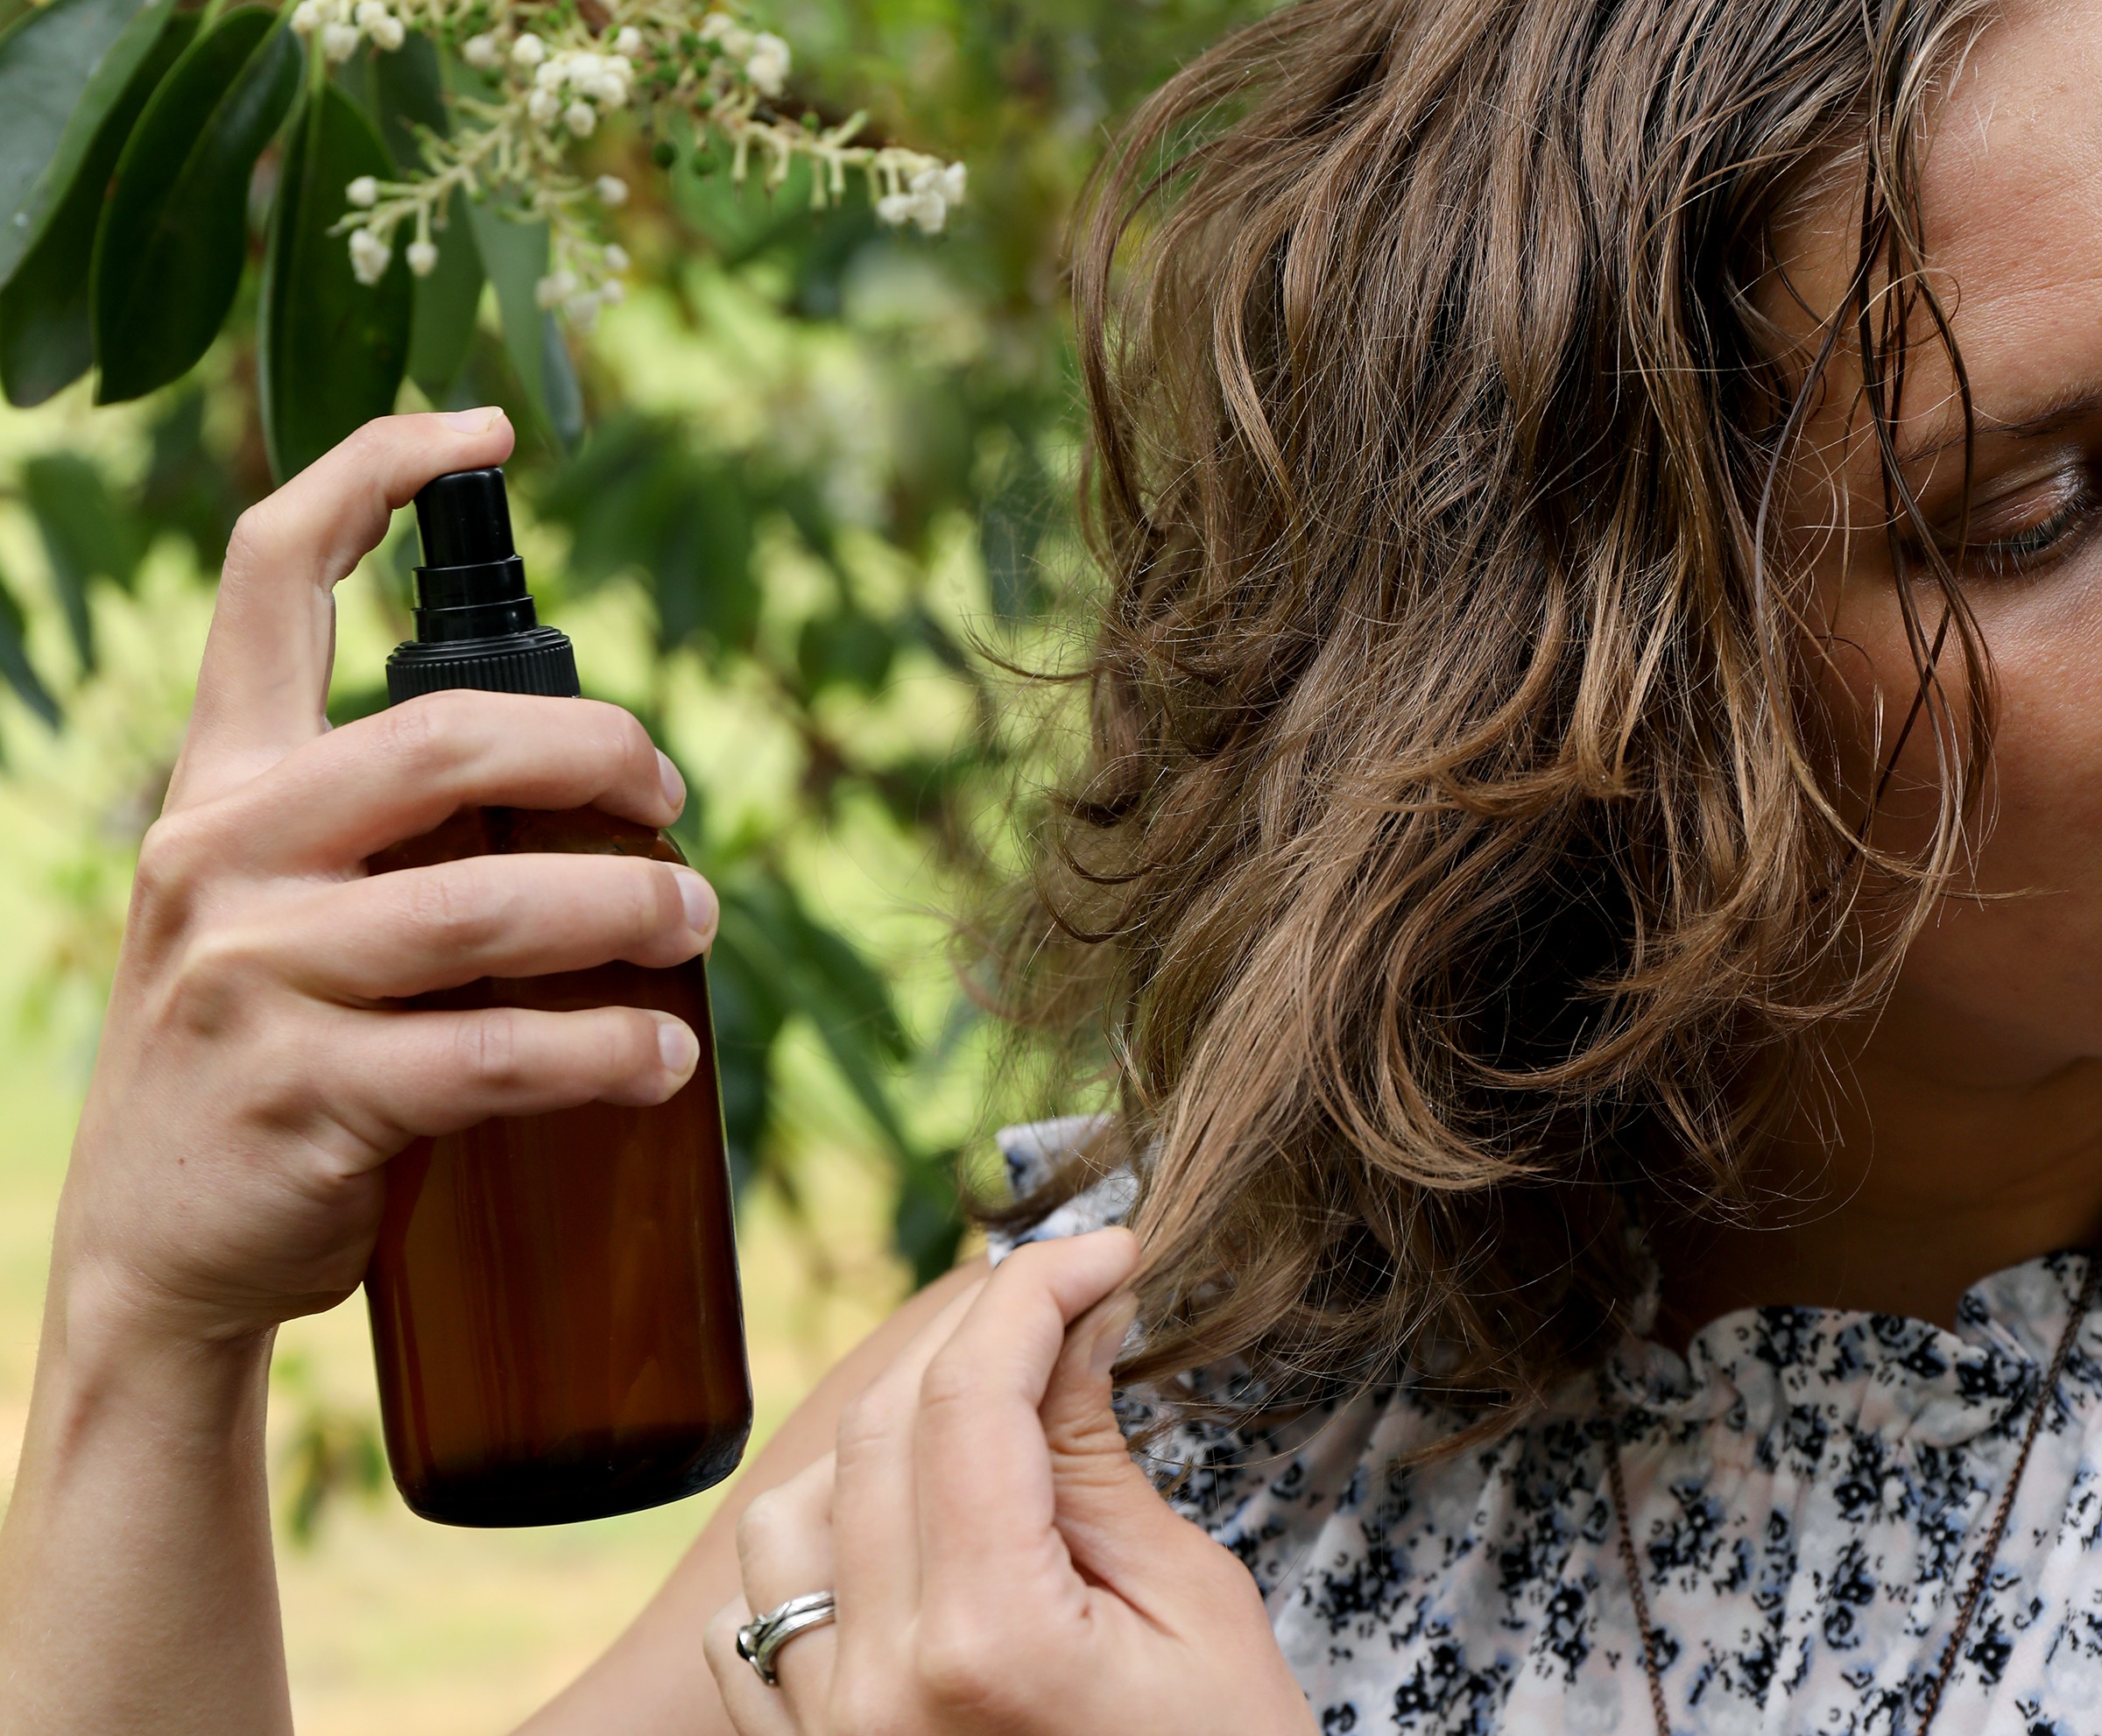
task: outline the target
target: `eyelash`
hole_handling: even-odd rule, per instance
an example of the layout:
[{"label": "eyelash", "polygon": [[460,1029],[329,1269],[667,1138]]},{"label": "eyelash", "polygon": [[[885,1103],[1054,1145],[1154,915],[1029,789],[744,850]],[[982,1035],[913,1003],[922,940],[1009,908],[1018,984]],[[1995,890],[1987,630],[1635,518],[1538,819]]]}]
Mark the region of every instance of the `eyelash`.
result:
[{"label": "eyelash", "polygon": [[1965,551],[1966,560],[1993,576],[2014,576],[2034,573],[2070,555],[2096,528],[2101,501],[2093,476],[2080,472],[2070,494],[2045,519],[2014,533],[2001,538],[1973,540]]}]

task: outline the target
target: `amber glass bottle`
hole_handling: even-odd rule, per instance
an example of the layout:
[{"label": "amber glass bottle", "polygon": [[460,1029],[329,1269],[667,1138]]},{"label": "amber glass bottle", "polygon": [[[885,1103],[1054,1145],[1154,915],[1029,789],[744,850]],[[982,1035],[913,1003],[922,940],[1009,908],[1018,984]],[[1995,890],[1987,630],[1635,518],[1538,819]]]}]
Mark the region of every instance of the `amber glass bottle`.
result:
[{"label": "amber glass bottle", "polygon": [[[700,959],[665,970],[617,963],[571,974],[478,983],[419,999],[414,1006],[458,1008],[504,1005],[558,1011],[619,1004],[674,1013],[696,1032],[702,1060],[685,1088],[650,1109],[595,1104],[553,1113],[490,1120],[462,1133],[415,1142],[389,1163],[384,1216],[367,1278],[388,1460],[407,1505],[427,1518],[461,1525],[517,1526],[582,1520],[656,1505],[709,1487],[736,1466],[749,1431],[751,1408],[705,967]],[[417,638],[389,659],[391,698],[455,686],[575,695],[578,691],[569,641],[538,623],[511,542],[500,470],[438,477],[416,499],[426,564],[417,569]],[[683,859],[663,834],[589,809],[562,814],[489,808],[467,811],[373,860],[378,872],[484,853],[570,851]]]}]

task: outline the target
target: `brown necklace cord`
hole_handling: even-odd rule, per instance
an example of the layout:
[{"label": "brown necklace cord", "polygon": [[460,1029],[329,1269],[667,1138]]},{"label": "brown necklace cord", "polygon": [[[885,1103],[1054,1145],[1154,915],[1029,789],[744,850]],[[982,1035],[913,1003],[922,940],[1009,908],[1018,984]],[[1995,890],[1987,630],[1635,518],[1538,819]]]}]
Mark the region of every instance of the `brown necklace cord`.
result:
[{"label": "brown necklace cord", "polygon": [[[1985,1591],[2011,1517],[2016,1496],[2049,1401],[2055,1396],[2081,1328],[2092,1308],[2102,1272],[2102,1254],[2089,1253],[2085,1276],[2039,1389],[2014,1464],[2001,1492],[1989,1531],[1959,1605],[1955,1627],[1940,1655],[1915,1736],[1927,1736]],[[1618,1414],[1612,1406],[1606,1373],[1601,1367],[1598,1380],[1602,1411],[1609,1429],[1607,1471],[1619,1532],[1619,1553],[1632,1596],[1658,1736],[1672,1736],[1653,1627],[1631,1525],[1623,1470]]]}]

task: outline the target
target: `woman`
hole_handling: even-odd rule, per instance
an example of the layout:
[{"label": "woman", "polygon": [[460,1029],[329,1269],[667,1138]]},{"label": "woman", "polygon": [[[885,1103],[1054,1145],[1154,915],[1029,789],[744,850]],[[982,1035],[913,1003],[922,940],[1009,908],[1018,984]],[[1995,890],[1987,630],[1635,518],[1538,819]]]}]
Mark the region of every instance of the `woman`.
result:
[{"label": "woman", "polygon": [[[1006,1136],[1021,1196],[993,1218],[996,1253],[930,1288],[837,1368],[765,1450],[634,1629],[527,1730],[653,1732],[1879,1732],[2102,1731],[2102,1348],[2084,1248],[2102,1237],[2102,715],[2089,670],[2102,634],[2102,0],[1301,0],[1187,68],[1137,119],[1100,177],[1076,277],[1091,435],[1090,523],[1108,583],[1090,678],[1090,751],[1007,930],[1008,1009],[1080,1086],[1108,1079],[1113,1112]],[[472,413],[376,423],[247,516],[230,549],[190,736],[152,834],[59,1224],[34,1405],[0,1558],[9,1731],[266,1732],[289,1728],[258,1444],[271,1328],[357,1283],[392,1150],[491,1113],[668,1095],[695,1064],[691,1033],[645,1013],[399,1014],[385,1000],[468,977],[687,957],[713,933],[713,895],[690,873],[616,858],[490,858],[372,878],[359,864],[463,803],[601,807],[661,825],[683,792],[631,719],[585,702],[443,695],[324,734],[331,586],[427,476],[506,455],[502,419]],[[762,1650],[770,1683],[736,1643],[753,1614],[829,1591],[837,1613]]]}]

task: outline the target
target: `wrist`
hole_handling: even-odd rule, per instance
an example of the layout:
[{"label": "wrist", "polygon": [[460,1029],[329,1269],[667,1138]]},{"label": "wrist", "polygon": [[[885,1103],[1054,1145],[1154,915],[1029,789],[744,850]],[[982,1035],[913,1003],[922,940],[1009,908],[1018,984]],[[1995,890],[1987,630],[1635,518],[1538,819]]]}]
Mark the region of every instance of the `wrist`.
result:
[{"label": "wrist", "polygon": [[67,1438],[109,1421],[122,1428],[150,1427],[161,1450],[193,1445],[215,1457],[246,1430],[260,1431],[272,1331],[265,1329],[233,1334],[201,1331],[178,1307],[141,1294],[147,1287],[108,1261],[77,1257],[54,1259],[39,1359],[39,1383],[58,1411],[53,1420]]}]

